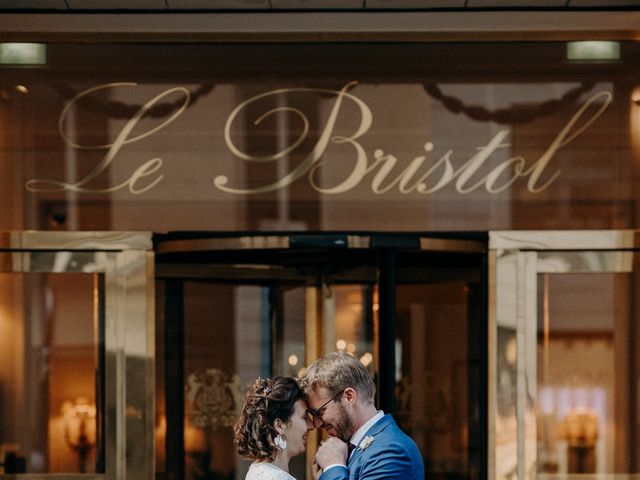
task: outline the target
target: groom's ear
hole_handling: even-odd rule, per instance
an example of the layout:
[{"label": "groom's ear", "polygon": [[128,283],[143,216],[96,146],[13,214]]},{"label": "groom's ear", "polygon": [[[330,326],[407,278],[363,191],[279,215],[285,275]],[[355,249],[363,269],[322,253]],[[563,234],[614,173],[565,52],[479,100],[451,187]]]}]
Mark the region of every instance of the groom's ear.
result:
[{"label": "groom's ear", "polygon": [[354,389],[350,387],[347,387],[344,391],[344,397],[347,402],[351,405],[355,404],[358,398],[358,392]]}]

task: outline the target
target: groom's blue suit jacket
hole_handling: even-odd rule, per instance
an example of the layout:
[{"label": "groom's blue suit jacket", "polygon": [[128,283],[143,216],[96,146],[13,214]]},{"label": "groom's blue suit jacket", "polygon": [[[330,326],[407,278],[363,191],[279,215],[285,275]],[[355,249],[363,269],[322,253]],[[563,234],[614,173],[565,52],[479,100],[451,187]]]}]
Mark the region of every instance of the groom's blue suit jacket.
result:
[{"label": "groom's blue suit jacket", "polygon": [[[376,480],[381,479],[390,480],[394,479],[403,480],[424,480],[424,467],[421,454],[413,440],[400,429],[391,415],[387,414],[367,431],[360,444],[353,452],[348,462],[347,468],[340,466],[332,468],[322,474],[319,480]],[[362,448],[368,436],[373,438],[366,447]]]}]

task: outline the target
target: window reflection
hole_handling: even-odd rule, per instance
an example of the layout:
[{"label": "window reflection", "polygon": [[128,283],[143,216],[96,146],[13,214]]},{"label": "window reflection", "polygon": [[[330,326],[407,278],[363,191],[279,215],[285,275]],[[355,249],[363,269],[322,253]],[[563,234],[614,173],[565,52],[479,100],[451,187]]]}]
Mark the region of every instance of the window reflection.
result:
[{"label": "window reflection", "polygon": [[[102,291],[100,275],[77,273],[0,273],[0,409],[0,462],[5,473],[75,473],[104,471],[100,461],[102,432],[101,425],[101,377],[100,373],[101,363],[100,319]],[[22,306],[22,298],[28,299]]]},{"label": "window reflection", "polygon": [[396,385],[396,400],[399,425],[412,436],[425,456],[425,466],[428,476],[436,478],[478,478],[481,446],[478,432],[479,366],[476,355],[480,337],[473,329],[480,321],[478,305],[474,303],[473,286],[463,281],[447,282],[419,285],[403,285],[397,287],[397,316],[398,334],[396,348],[400,376]]},{"label": "window reflection", "polygon": [[374,308],[377,297],[377,291],[373,286],[353,285],[335,285],[330,288],[335,306],[335,346],[333,350],[345,351],[359,359],[370,371],[374,372],[373,341],[373,322]]},{"label": "window reflection", "polygon": [[596,474],[631,473],[637,470],[634,459],[638,446],[631,433],[636,400],[632,394],[637,368],[633,362],[636,330],[632,326],[629,308],[632,275],[620,273],[616,274],[541,274],[538,282],[540,313],[538,321],[538,381],[537,404],[538,439],[538,472],[553,474]]},{"label": "window reflection", "polygon": [[274,343],[275,357],[274,374],[296,377],[304,365],[305,304],[306,300],[304,286],[296,286],[292,287],[282,287],[273,291],[278,305],[273,314],[276,318]]},{"label": "window reflection", "polygon": [[229,285],[215,283],[191,281],[185,283],[184,290],[184,394],[185,416],[183,421],[184,429],[184,459],[186,479],[191,480],[203,478],[230,478],[242,464],[235,452],[232,429],[240,409],[245,386],[259,376],[268,376],[271,368],[270,353],[270,306],[268,289],[258,286]]}]

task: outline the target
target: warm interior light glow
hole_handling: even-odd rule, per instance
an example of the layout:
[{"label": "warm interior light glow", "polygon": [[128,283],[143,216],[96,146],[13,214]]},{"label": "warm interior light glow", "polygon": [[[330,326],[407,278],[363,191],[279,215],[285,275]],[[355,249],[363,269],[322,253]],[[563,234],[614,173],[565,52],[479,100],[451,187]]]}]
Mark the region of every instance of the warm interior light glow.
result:
[{"label": "warm interior light glow", "polygon": [[87,471],[86,466],[87,458],[89,454],[94,447],[96,442],[95,433],[96,406],[83,396],[73,401],[65,401],[62,405],[61,410],[64,420],[64,436],[67,446],[71,449],[78,455],[79,463],[79,471],[83,473]]},{"label": "warm interior light glow", "polygon": [[293,367],[297,365],[298,363],[298,358],[295,354],[292,354],[288,357],[288,361],[289,365]]},{"label": "warm interior light glow", "polygon": [[360,357],[360,360],[363,365],[367,367],[372,363],[373,359],[373,357],[371,353],[367,352],[366,353],[361,356],[363,357]]},{"label": "warm interior light glow", "polygon": [[190,453],[199,452],[203,452],[207,450],[206,434],[202,428],[194,426],[188,423],[185,427],[184,434],[184,440],[185,452]]}]

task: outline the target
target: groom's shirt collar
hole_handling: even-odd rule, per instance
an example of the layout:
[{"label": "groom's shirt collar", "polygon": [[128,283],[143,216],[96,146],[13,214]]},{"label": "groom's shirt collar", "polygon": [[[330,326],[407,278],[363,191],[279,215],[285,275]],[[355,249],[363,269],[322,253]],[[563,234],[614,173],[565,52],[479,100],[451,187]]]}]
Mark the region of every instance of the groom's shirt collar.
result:
[{"label": "groom's shirt collar", "polygon": [[384,412],[380,409],[376,414],[358,429],[351,437],[350,442],[357,447],[365,435],[368,430],[376,423],[384,417]]}]

